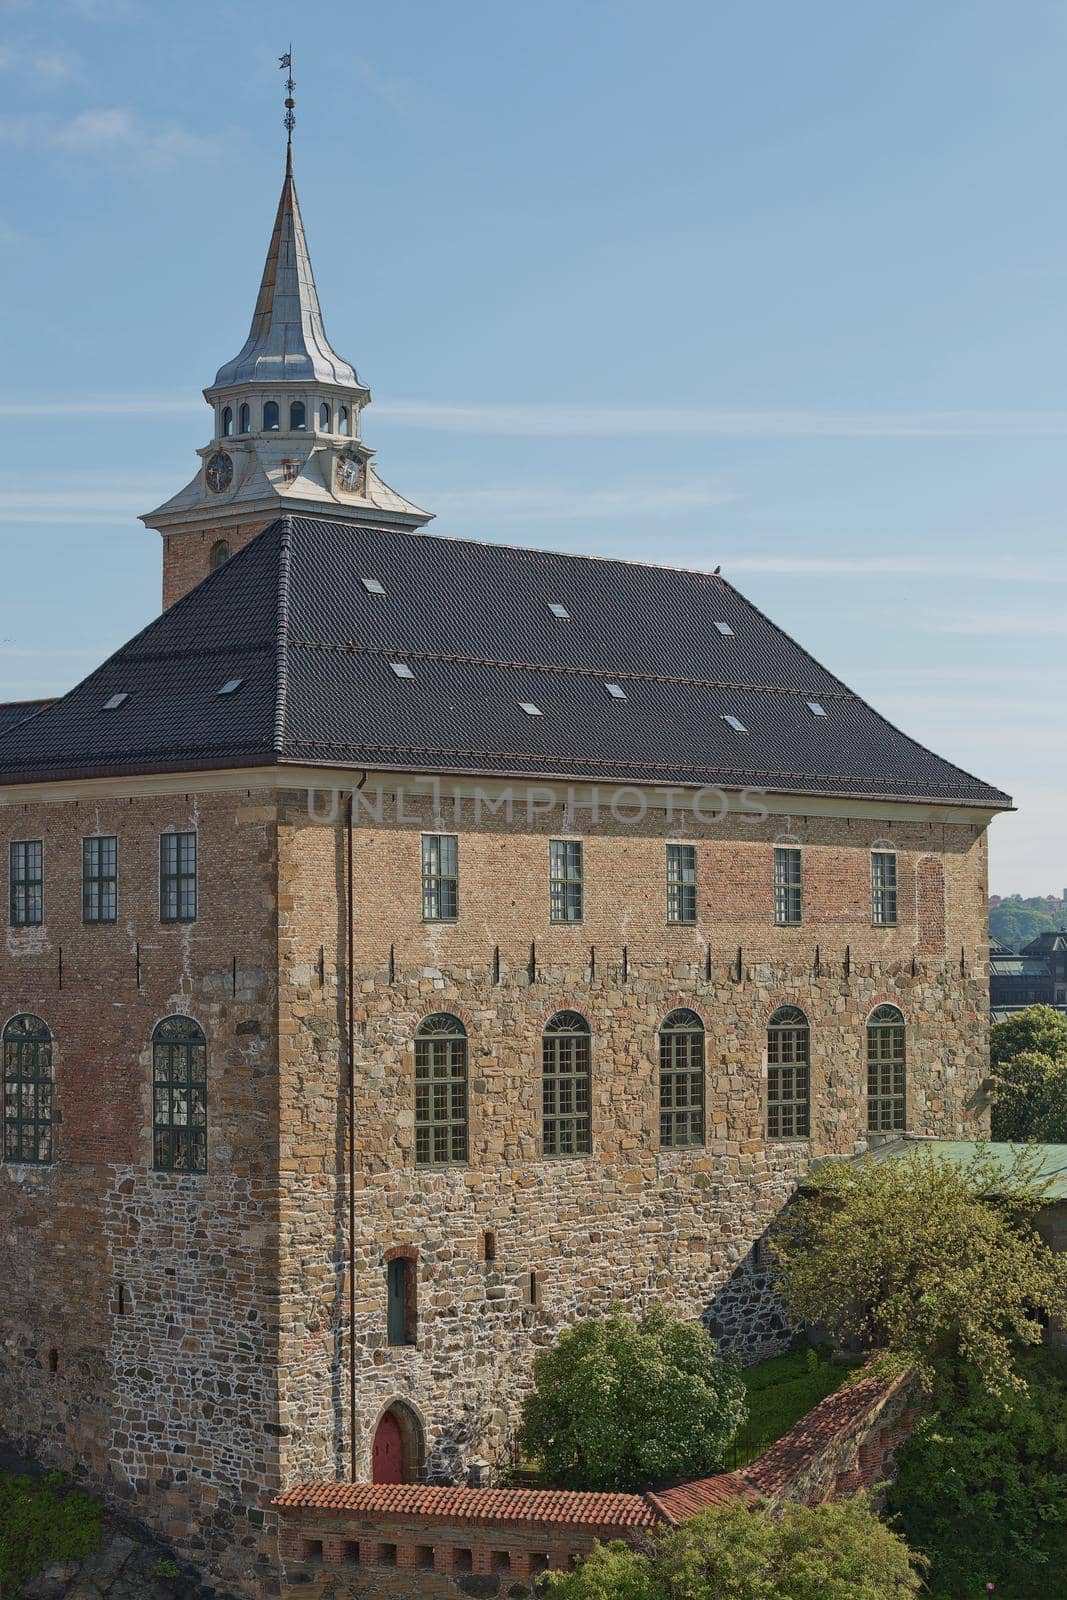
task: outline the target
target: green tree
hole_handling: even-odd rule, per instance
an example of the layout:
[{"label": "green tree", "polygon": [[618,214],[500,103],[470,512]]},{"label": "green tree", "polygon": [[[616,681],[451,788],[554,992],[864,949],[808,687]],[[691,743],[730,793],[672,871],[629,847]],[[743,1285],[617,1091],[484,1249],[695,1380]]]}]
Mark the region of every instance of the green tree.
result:
[{"label": "green tree", "polygon": [[701,1475],[714,1471],[746,1414],[746,1390],[736,1362],[719,1358],[709,1334],[699,1323],[679,1320],[660,1307],[653,1307],[638,1321],[629,1320],[615,1307],[605,1318],[581,1320],[563,1332],[555,1346],[534,1360],[532,1390],[524,1402],[519,1441],[524,1451],[540,1461],[545,1478],[556,1486],[593,1490],[633,1490],[666,1478]]},{"label": "green tree", "polygon": [[1021,1151],[1007,1173],[982,1150],[962,1166],[921,1145],[905,1156],[880,1162],[832,1160],[818,1166],[795,1201],[780,1214],[772,1239],[778,1283],[793,1323],[823,1324],[837,1341],[906,1354],[930,1376],[937,1366],[963,1359],[975,1367],[993,1393],[1023,1386],[1013,1359],[1016,1346],[1037,1344],[1042,1337],[1041,1315],[1062,1315],[1067,1303],[1067,1258],[1054,1256],[1032,1227],[1040,1196],[1033,1157]]},{"label": "green tree", "polygon": [[706,1511],[656,1542],[647,1556],[619,1544],[596,1548],[572,1573],[551,1575],[548,1590],[553,1600],[901,1600],[920,1591],[920,1564],[897,1534],[880,1522],[862,1499],[814,1507],[787,1506],[779,1516],[742,1506]]},{"label": "green tree", "polygon": [[1026,1050],[996,1069],[997,1086],[991,1121],[992,1137],[997,1140],[1056,1142],[1067,1142],[1067,1061],[1060,1062],[1047,1055]]},{"label": "green tree", "polygon": [[1044,931],[1052,931],[1060,927],[1063,919],[1061,915],[1051,913],[1044,902],[1036,900],[1024,901],[1015,896],[989,911],[989,927],[991,936],[1010,950],[1018,951]]},{"label": "green tree", "polygon": [[1036,1005],[1029,1007],[1004,1020],[993,1025],[990,1031],[990,1052],[992,1065],[998,1068],[1026,1052],[1042,1055],[1062,1064],[1067,1062],[1067,1016],[1046,1005]]}]

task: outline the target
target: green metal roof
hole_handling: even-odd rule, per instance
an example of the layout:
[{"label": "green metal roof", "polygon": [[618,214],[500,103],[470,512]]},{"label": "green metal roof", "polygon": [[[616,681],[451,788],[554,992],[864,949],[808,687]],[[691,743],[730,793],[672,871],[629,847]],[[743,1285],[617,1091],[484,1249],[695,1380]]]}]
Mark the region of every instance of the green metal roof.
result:
[{"label": "green metal roof", "polygon": [[918,1147],[928,1148],[946,1160],[965,1166],[981,1149],[1007,1172],[1017,1152],[1027,1152],[1038,1160],[1037,1177],[1048,1184],[1045,1194],[1046,1202],[1067,1200],[1067,1143],[1025,1143],[957,1141],[906,1135],[871,1147],[868,1154],[871,1159],[878,1161],[906,1155]]}]

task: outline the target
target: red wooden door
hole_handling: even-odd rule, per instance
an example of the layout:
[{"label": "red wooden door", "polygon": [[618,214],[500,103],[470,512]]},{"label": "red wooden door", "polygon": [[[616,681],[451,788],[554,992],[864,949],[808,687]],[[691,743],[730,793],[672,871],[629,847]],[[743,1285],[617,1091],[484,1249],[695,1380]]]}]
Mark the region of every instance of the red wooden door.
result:
[{"label": "red wooden door", "polygon": [[376,1484],[400,1484],[404,1482],[402,1437],[399,1423],[393,1412],[385,1412],[377,1427],[374,1439],[372,1455],[372,1481]]}]

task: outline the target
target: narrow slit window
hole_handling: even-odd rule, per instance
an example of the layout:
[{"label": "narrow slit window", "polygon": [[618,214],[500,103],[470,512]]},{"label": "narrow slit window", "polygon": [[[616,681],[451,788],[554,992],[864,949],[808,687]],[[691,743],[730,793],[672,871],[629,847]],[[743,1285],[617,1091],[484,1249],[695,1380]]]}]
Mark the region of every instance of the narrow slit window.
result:
[{"label": "narrow slit window", "polygon": [[591,1152],[591,1037],[588,1021],[577,1012],[564,1011],[555,1014],[546,1026],[543,1036],[543,1152],[545,1156],[576,1156]]},{"label": "narrow slit window", "polygon": [[197,916],[197,836],[195,832],[164,833],[160,837],[160,916],[163,923],[182,923],[195,921]]},{"label": "narrow slit window", "polygon": [[877,926],[897,926],[898,917],[897,859],[894,851],[873,851],[871,859],[872,908],[872,923]]},{"label": "narrow slit window", "polygon": [[411,1346],[417,1344],[417,1263],[412,1260],[395,1257],[387,1263],[387,1342],[392,1347]]},{"label": "narrow slit window", "polygon": [[37,926],[43,924],[43,840],[11,841],[9,852],[9,891],[10,921],[12,926]]},{"label": "narrow slit window", "polygon": [[454,835],[424,834],[422,838],[422,888],[424,921],[454,921],[458,916],[458,837]]},{"label": "narrow slit window", "polygon": [[697,1146],[704,1143],[704,1097],[705,1031],[699,1015],[689,1010],[681,1009],[670,1013],[661,1024],[659,1043],[660,1075],[660,1144],[666,1148]]},{"label": "narrow slit window", "polygon": [[802,850],[795,846],[777,846],[774,853],[774,894],[775,922],[781,926],[799,925],[802,920]]},{"label": "narrow slit window", "polygon": [[581,841],[565,840],[553,840],[549,842],[550,864],[550,919],[552,923],[561,924],[579,922],[583,916],[583,849]]},{"label": "narrow slit window", "polygon": [[83,838],[82,914],[84,923],[114,923],[117,919],[117,838],[113,836],[94,836]]},{"label": "narrow slit window", "polygon": [[695,924],[697,920],[697,895],[696,846],[689,844],[667,844],[666,849],[667,891],[667,921],[673,924]]},{"label": "narrow slit window", "polygon": [[771,1140],[809,1137],[810,1123],[810,1028],[806,1015],[797,1007],[783,1007],[774,1013],[767,1028],[767,1136]]}]

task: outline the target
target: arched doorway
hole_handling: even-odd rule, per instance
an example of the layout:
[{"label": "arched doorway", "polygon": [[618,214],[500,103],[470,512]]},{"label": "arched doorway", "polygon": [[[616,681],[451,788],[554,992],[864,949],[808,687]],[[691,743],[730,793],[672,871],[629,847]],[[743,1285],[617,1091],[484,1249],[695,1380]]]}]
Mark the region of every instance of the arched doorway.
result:
[{"label": "arched doorway", "polygon": [[371,1455],[371,1481],[376,1484],[401,1484],[417,1482],[422,1473],[423,1449],[421,1426],[414,1412],[402,1402],[396,1402],[382,1414],[375,1429]]}]

